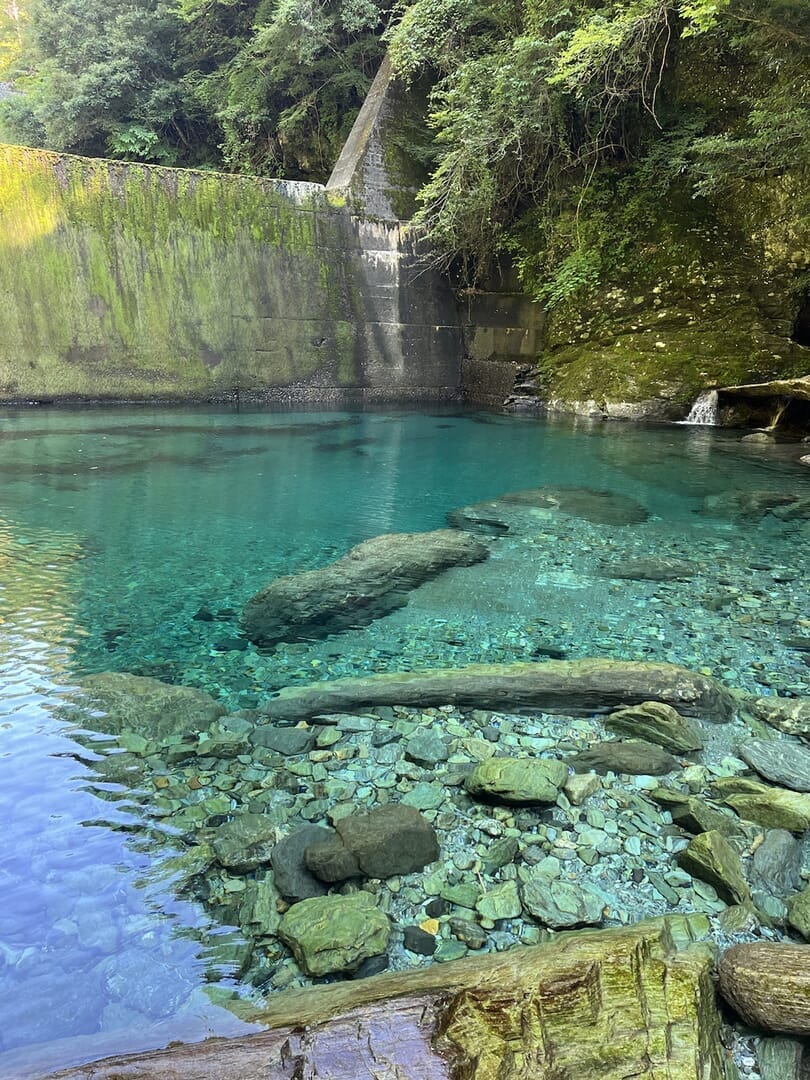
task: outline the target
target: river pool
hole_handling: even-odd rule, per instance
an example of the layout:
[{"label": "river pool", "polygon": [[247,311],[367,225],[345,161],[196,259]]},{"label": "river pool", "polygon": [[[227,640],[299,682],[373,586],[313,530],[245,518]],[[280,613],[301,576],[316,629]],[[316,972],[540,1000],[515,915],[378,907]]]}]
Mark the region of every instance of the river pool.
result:
[{"label": "river pool", "polygon": [[[464,410],[335,412],[144,408],[0,410],[0,812],[4,826],[0,873],[0,1076],[16,1076],[114,1051],[249,1030],[226,1002],[256,992],[227,958],[234,931],[193,898],[179,896],[157,871],[168,850],[124,786],[100,781],[92,759],[106,750],[77,739],[59,712],[66,692],[89,672],[125,671],[204,689],[232,711],[255,708],[273,689],[346,675],[558,656],[665,660],[710,672],[729,685],[755,694],[808,695],[810,622],[806,569],[810,525],[791,499],[810,496],[810,471],[798,464],[796,448],[741,445],[738,433],[695,427],[556,422]],[[408,605],[370,626],[327,638],[258,650],[239,639],[238,615],[249,597],[274,577],[319,567],[375,534],[442,528],[450,511],[510,492],[539,487],[554,489],[560,501],[537,510],[531,533],[487,538],[493,550],[486,564],[452,571],[415,591]],[[617,568],[646,558],[690,564],[683,581],[614,577]],[[592,511],[610,499],[642,509],[626,518]],[[763,512],[762,492],[784,494],[785,502]],[[229,787],[216,791],[218,813],[227,815]]]}]

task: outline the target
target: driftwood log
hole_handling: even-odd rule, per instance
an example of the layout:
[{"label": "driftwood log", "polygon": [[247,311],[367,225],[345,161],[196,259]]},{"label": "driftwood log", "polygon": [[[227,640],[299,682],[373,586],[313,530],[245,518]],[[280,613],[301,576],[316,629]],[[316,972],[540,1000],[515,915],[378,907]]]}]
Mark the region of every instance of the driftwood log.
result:
[{"label": "driftwood log", "polygon": [[102,1061],[52,1074],[46,1080],[357,1080],[362,1077],[392,1080],[614,1080],[630,1076],[642,1080],[722,1080],[723,1058],[712,983],[710,950],[693,940],[701,917],[669,916],[620,930],[584,931],[561,935],[549,944],[314,989],[284,993],[263,1013],[245,1009],[244,1019],[259,1020],[272,1030],[235,1039],[218,1039]]}]

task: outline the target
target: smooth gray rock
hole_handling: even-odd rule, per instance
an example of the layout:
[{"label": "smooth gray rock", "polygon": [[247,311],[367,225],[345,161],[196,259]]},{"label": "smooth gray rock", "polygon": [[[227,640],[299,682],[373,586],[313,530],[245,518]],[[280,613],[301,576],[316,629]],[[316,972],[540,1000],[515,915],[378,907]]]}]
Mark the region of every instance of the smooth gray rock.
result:
[{"label": "smooth gray rock", "polygon": [[766,832],[763,841],[755,851],[750,865],[749,878],[752,888],[764,891],[775,897],[783,898],[801,888],[802,848],[801,842],[795,839],[789,831],[782,829],[771,829]]},{"label": "smooth gray rock", "polygon": [[366,876],[383,879],[396,875],[409,874],[436,860],[439,856],[439,847],[436,833],[429,821],[417,809],[399,804],[389,804],[369,812],[352,814],[335,822],[336,831],[344,847],[351,853],[360,869]]},{"label": "smooth gray rock", "polygon": [[577,885],[539,873],[532,876],[521,887],[522,908],[540,922],[552,929],[563,929],[577,926],[598,925],[602,920],[606,899],[586,885]]},{"label": "smooth gray rock", "polygon": [[433,767],[449,758],[448,747],[441,737],[429,732],[414,735],[405,745],[404,752],[406,759],[424,767]]},{"label": "smooth gray rock", "polygon": [[687,580],[700,571],[696,564],[680,560],[651,557],[647,558],[629,559],[602,566],[602,576],[623,580],[640,580],[657,582],[679,580]]},{"label": "smooth gray rock", "polygon": [[258,725],[250,735],[250,741],[253,746],[269,749],[276,753],[286,756],[294,756],[307,753],[315,746],[317,732],[311,729],[305,729],[286,727],[277,727],[270,725]]},{"label": "smooth gray rock", "polygon": [[810,792],[810,749],[797,741],[782,739],[749,738],[738,745],[738,753],[741,758],[763,777],[777,784],[795,791]]},{"label": "smooth gray rock", "polygon": [[193,734],[206,730],[226,712],[225,708],[204,692],[191,687],[172,685],[153,678],[138,676],[124,672],[104,672],[84,677],[78,691],[70,695],[60,709],[60,714],[92,730],[119,735],[124,731],[137,733],[148,739],[159,739],[170,735]]},{"label": "smooth gray rock", "polygon": [[630,497],[614,492],[579,487],[548,486],[503,494],[496,499],[461,508],[448,514],[448,523],[456,527],[496,533],[512,530],[521,519],[515,517],[515,510],[541,510],[561,513],[604,525],[621,526],[641,523],[647,520],[649,512],[639,503]]},{"label": "smooth gray rock", "polygon": [[756,1052],[761,1080],[803,1080],[804,1074],[802,1068],[805,1048],[802,1042],[784,1037],[760,1037]]},{"label": "smooth gray rock", "polygon": [[364,626],[406,604],[410,591],[453,566],[468,566],[488,558],[488,549],[466,533],[453,530],[437,530],[432,532],[390,534],[376,537],[358,545],[337,561],[321,569],[279,578],[267,585],[246,604],[242,617],[242,629],[253,642],[267,646],[283,641],[289,642],[322,638],[345,629]]},{"label": "smooth gray rock", "polygon": [[505,710],[512,712],[536,709],[568,715],[589,715],[651,700],[662,701],[675,707],[679,712],[715,722],[727,722],[735,716],[737,701],[725,687],[709,677],[667,663],[614,661],[601,659],[553,660],[538,663],[478,664],[456,669],[439,669],[333,680],[302,687],[288,687],[262,705],[260,711],[277,722],[292,723],[324,714],[345,713],[385,705],[426,707],[451,704],[466,708]]},{"label": "smooth gray rock", "polygon": [[309,870],[306,861],[306,852],[309,847],[320,842],[326,842],[334,835],[331,830],[314,825],[306,825],[296,830],[274,847],[271,856],[271,862],[274,873],[276,888],[286,900],[297,901],[321,896],[327,892],[326,885]]},{"label": "smooth gray rock", "polygon": [[639,740],[632,741],[614,740],[596,744],[570,758],[569,762],[577,773],[592,771],[604,774],[609,771],[634,775],[663,775],[681,768],[681,763],[658,746]]}]

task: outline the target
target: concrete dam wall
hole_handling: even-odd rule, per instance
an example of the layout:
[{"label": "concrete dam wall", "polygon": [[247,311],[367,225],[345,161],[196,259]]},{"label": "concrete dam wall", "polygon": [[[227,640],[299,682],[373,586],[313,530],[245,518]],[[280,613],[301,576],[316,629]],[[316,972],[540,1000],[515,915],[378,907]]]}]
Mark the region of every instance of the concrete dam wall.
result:
[{"label": "concrete dam wall", "polygon": [[0,146],[0,400],[217,400],[240,394],[276,401],[362,401],[455,400],[461,396],[462,323],[448,282],[421,266],[406,227],[353,212],[343,193],[315,185],[81,158],[14,146]]}]

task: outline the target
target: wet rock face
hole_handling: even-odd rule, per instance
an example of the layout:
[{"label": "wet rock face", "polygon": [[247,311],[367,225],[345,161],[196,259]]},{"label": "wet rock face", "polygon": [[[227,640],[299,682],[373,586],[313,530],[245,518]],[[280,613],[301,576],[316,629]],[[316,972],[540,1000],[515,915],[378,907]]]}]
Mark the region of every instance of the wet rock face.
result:
[{"label": "wet rock face", "polygon": [[607,729],[619,735],[642,739],[660,746],[675,753],[686,753],[703,749],[703,739],[696,725],[683,718],[672,706],[659,702],[644,702],[640,705],[616,711],[609,716],[605,723]]},{"label": "wet rock face", "polygon": [[603,774],[609,771],[637,775],[662,775],[681,769],[680,762],[659,747],[641,740],[625,741],[618,740],[599,743],[580,753],[570,760],[576,772],[594,771]]},{"label": "wet rock face", "polygon": [[321,569],[283,577],[271,582],[246,604],[242,618],[243,632],[253,641],[262,645],[317,639],[348,628],[362,627],[406,604],[410,591],[453,566],[468,566],[488,558],[488,549],[466,533],[448,529],[424,533],[404,533],[379,536],[359,544],[339,560]]}]

